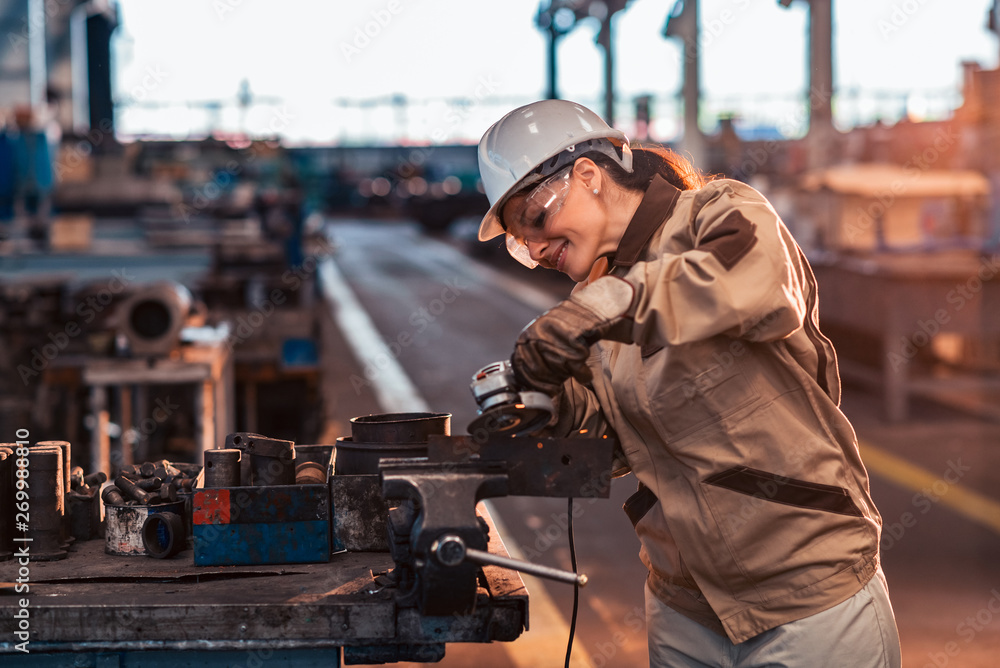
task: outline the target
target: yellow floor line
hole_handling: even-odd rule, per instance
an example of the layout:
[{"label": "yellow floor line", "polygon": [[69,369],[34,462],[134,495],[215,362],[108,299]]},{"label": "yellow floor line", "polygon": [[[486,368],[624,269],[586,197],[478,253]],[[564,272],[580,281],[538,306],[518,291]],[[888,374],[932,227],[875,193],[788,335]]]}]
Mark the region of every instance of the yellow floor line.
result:
[{"label": "yellow floor line", "polygon": [[[1000,503],[964,487],[957,483],[951,483],[908,461],[860,439],[859,444],[863,461],[869,470],[888,480],[915,491],[928,490],[942,504],[947,506],[968,518],[1000,534]],[[944,494],[937,494],[933,489],[934,483],[945,482],[948,486]]]}]

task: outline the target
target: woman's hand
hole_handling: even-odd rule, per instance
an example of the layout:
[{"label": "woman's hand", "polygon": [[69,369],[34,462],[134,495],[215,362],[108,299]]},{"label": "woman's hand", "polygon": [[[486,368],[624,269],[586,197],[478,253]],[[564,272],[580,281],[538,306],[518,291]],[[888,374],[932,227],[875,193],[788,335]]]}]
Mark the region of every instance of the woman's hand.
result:
[{"label": "woman's hand", "polygon": [[525,388],[543,392],[550,396],[556,396],[565,380],[573,376],[584,383],[590,382],[590,374],[586,363],[591,345],[599,340],[608,339],[629,342],[630,318],[635,289],[626,280],[613,276],[604,276],[575,292],[567,299],[534,320],[523,329],[516,343],[511,362],[515,377]]}]

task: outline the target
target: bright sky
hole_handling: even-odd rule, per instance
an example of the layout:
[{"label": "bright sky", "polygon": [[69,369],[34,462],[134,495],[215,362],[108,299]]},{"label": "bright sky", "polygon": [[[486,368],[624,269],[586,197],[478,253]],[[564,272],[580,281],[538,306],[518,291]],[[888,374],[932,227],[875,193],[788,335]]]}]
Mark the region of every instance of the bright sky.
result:
[{"label": "bright sky", "polygon": [[[135,102],[119,114],[122,131],[181,135],[203,133],[210,123],[227,130],[276,131],[295,142],[337,142],[394,141],[404,134],[414,141],[475,141],[490,124],[511,108],[545,96],[546,40],[534,22],[540,0],[356,0],[118,0],[122,19],[116,44],[117,97]],[[962,60],[974,60],[989,68],[997,67],[1000,41],[984,27],[991,0],[835,0],[835,82],[840,94],[836,114],[841,125],[870,121],[876,112],[894,119],[905,112],[940,116],[958,102]],[[736,111],[747,123],[772,124],[795,110],[806,87],[806,2],[796,0],[785,10],[774,0],[702,0],[702,40],[703,128],[710,131],[718,113]],[[654,137],[669,141],[678,131],[681,48],[676,40],[662,38],[662,28],[675,0],[634,0],[617,19],[616,79],[618,125],[629,132],[635,96],[654,95]],[[559,94],[601,110],[603,91],[603,52],[594,42],[597,21],[583,22],[559,44]],[[256,101],[244,117],[235,103],[241,80],[247,80]],[[410,102],[405,111],[387,103],[391,96],[403,95]],[[203,105],[183,106],[188,102],[222,104],[214,113]],[[455,98],[465,99],[464,107],[447,104]]]}]

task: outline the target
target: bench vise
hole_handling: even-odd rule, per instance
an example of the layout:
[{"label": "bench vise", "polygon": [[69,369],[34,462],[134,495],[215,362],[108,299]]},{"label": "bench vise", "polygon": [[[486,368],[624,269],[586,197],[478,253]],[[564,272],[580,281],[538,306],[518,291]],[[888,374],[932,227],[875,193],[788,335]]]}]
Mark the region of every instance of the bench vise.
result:
[{"label": "bench vise", "polygon": [[487,436],[430,436],[427,458],[384,458],[379,465],[383,495],[390,505],[388,520],[389,548],[396,567],[390,575],[397,589],[397,604],[402,607],[417,607],[423,615],[466,614],[475,607],[481,565],[490,564],[577,585],[586,584],[586,576],[517,560],[487,552],[488,532],[486,523],[477,515],[476,506],[481,499],[509,496],[608,498],[615,439],[583,437],[561,438],[512,437],[501,433]]}]

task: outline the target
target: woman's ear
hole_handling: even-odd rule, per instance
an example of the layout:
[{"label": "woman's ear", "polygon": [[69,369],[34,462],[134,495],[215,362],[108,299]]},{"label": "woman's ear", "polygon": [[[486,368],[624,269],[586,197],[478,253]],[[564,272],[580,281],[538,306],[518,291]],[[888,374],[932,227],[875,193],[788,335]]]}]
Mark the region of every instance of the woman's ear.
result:
[{"label": "woman's ear", "polygon": [[603,174],[601,168],[592,160],[585,157],[581,157],[574,162],[573,169],[573,176],[587,189],[593,191],[595,190],[600,191],[602,187],[602,182]]}]

